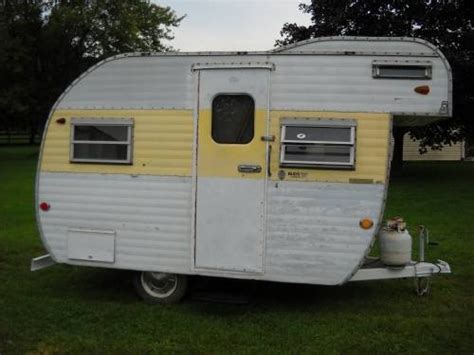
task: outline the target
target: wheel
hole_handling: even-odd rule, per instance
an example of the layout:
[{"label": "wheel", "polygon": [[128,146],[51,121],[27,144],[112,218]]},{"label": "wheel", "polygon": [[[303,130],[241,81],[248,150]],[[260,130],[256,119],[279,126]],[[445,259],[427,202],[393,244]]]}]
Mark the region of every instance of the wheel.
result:
[{"label": "wheel", "polygon": [[170,274],[155,272],[144,272],[136,272],[133,278],[134,287],[139,295],[148,303],[168,304],[180,301],[186,292],[188,283],[185,275]]}]

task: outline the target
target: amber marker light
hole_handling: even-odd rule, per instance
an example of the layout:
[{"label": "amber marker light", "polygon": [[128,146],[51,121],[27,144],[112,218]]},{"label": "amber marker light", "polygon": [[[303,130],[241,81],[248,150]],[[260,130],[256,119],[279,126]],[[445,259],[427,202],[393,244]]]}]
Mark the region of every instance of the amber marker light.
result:
[{"label": "amber marker light", "polygon": [[372,219],[368,218],[364,218],[360,220],[359,224],[362,229],[367,229],[365,230],[372,228],[374,223],[373,223]]},{"label": "amber marker light", "polygon": [[424,95],[425,95],[429,94],[430,90],[430,87],[426,85],[422,85],[422,86],[415,87],[414,91],[419,94]]},{"label": "amber marker light", "polygon": [[56,121],[56,123],[60,124],[64,124],[66,123],[66,119],[64,118],[58,118]]},{"label": "amber marker light", "polygon": [[39,206],[41,210],[47,212],[45,211],[49,211],[50,207],[51,207],[50,204],[49,204],[46,202],[41,202]]}]

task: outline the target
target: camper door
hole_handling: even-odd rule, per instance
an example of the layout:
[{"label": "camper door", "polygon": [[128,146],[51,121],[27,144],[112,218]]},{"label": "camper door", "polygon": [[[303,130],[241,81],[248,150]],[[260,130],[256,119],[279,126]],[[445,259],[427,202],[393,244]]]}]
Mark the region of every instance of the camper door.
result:
[{"label": "camper door", "polygon": [[269,86],[270,68],[237,68],[203,68],[196,71],[199,84],[199,94],[196,182],[195,267],[200,268],[257,273],[262,271],[264,243],[264,213],[267,143],[262,138],[267,132],[269,104]]}]

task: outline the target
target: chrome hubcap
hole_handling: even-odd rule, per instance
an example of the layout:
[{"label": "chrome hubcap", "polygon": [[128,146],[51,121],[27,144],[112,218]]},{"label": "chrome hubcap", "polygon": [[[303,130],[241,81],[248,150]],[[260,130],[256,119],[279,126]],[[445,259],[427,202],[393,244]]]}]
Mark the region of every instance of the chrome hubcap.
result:
[{"label": "chrome hubcap", "polygon": [[170,296],[176,290],[178,281],[177,280],[177,275],[161,273],[149,272],[142,272],[141,277],[141,281],[144,288],[151,296],[159,298],[164,298]]}]

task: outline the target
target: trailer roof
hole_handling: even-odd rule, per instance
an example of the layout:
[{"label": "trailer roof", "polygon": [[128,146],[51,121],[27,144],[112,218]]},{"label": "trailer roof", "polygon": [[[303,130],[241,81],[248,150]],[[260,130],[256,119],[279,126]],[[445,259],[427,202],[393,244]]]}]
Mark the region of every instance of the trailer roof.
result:
[{"label": "trailer roof", "polygon": [[[132,52],[115,55],[105,60],[109,60],[114,58],[136,56],[233,56],[256,55],[276,55],[280,54],[289,55],[305,54],[320,55],[334,55],[338,54],[345,55],[406,55],[436,57],[444,57],[441,51],[434,45],[429,42],[422,39],[411,37],[372,37],[350,36],[334,36],[332,37],[325,37],[313,38],[287,45],[264,51],[207,51],[183,52],[179,51],[161,52]],[[372,51],[363,49],[362,43],[371,43],[389,43],[393,50],[381,50],[374,47]],[[324,48],[325,44],[337,42],[338,49],[328,50]],[[407,46],[399,48],[393,46],[393,42],[400,42],[411,46]],[[413,45],[420,49],[423,45],[427,50],[413,52]],[[362,47],[358,50],[349,50],[343,47]],[[408,48],[412,50],[405,50]]]}]

